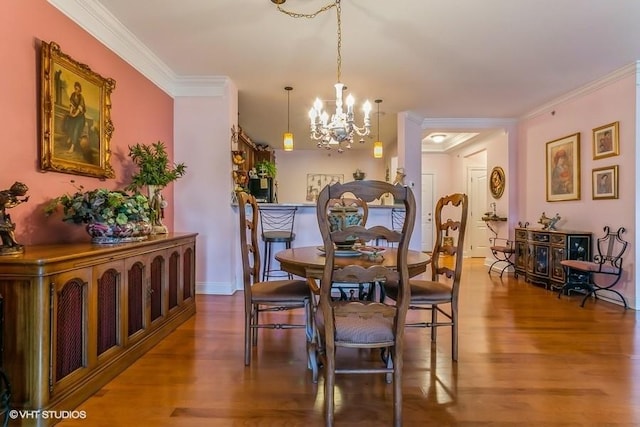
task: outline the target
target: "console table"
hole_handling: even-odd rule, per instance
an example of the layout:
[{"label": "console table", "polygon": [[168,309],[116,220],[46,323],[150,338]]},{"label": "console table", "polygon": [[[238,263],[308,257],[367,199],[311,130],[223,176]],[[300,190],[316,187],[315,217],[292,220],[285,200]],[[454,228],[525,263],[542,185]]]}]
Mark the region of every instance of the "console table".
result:
[{"label": "console table", "polygon": [[[12,409],[70,411],[98,390],[195,313],[195,233],[156,235],[142,242],[108,245],[95,245],[87,243],[26,246],[23,254],[0,257],[0,293],[4,299],[4,368],[12,387]],[[60,420],[35,418],[21,419],[22,425],[45,426]]]},{"label": "console table", "polygon": [[592,233],[588,232],[557,230],[548,230],[528,228],[515,228],[515,264],[516,272],[523,275],[526,281],[541,284],[548,288],[555,288],[562,287],[566,280],[564,268],[560,262],[567,259],[576,260],[591,260],[591,247]]}]

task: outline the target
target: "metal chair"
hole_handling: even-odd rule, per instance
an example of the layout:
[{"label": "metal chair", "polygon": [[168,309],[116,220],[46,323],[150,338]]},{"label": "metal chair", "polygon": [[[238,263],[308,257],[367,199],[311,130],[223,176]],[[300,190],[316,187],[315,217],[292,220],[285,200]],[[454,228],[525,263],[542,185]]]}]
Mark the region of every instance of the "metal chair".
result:
[{"label": "metal chair", "polygon": [[[461,279],[464,245],[468,208],[468,198],[466,194],[458,193],[443,197],[439,200],[435,208],[436,240],[433,250],[431,262],[432,272],[431,280],[410,279],[410,310],[426,310],[431,311],[431,321],[423,322],[408,323],[406,327],[431,327],[431,341],[435,343],[437,334],[437,327],[446,326],[451,327],[452,341],[452,359],[457,362],[458,356],[458,301]],[[395,300],[401,295],[398,287],[387,283],[386,288],[387,296]],[[445,234],[458,230],[457,246],[453,246],[453,239],[445,239]],[[443,213],[457,218],[443,220]],[[444,310],[440,305],[449,305],[449,311]],[[441,322],[439,315],[443,318]]]},{"label": "metal chair", "polygon": [[604,236],[597,239],[596,247],[598,252],[594,257],[593,261],[564,260],[560,262],[566,270],[567,281],[559,291],[558,298],[565,292],[583,290],[587,292],[582,301],[581,305],[583,308],[587,299],[592,295],[596,300],[599,292],[607,291],[618,295],[624,304],[624,309],[628,308],[626,300],[622,294],[613,288],[619,281],[623,271],[622,262],[628,243],[621,236],[627,230],[622,226],[616,232],[611,231],[609,226],[604,226]]},{"label": "metal chair", "polygon": [[511,259],[515,252],[514,242],[508,239],[495,237],[490,237],[490,249],[495,259],[495,261],[489,266],[488,273],[490,276],[494,266],[499,263],[505,263],[500,271],[500,279],[503,275],[508,268],[512,267],[514,272],[514,278],[518,277],[514,262]]},{"label": "metal chair", "polygon": [[[403,226],[406,210],[402,207],[394,206],[391,210],[391,229],[397,231],[401,231]],[[377,237],[376,241],[376,245],[380,245],[380,240],[384,240]],[[387,245],[392,246],[392,244],[387,241]]]},{"label": "metal chair", "polygon": [[[324,354],[324,404],[326,425],[333,425],[335,375],[342,373],[384,373],[388,382],[393,381],[394,426],[402,425],[402,379],[405,319],[409,303],[409,275],[407,263],[408,245],[415,221],[415,201],[412,191],[407,187],[380,181],[361,181],[325,186],[319,195],[317,202],[317,218],[323,240],[326,259],[319,288],[319,303],[315,318],[318,330],[317,343],[319,351]],[[352,225],[339,230],[332,230],[327,213],[329,199],[340,197],[349,192],[368,203],[390,192],[396,199],[405,205],[407,213],[402,231],[394,231],[384,226],[376,226],[369,229],[361,225]],[[369,241],[381,236],[392,242],[398,242],[396,269],[390,269],[376,263],[367,267],[358,257],[348,258],[353,260],[349,265],[338,267],[335,263],[335,244],[353,236],[364,241]],[[394,282],[401,291],[395,305],[372,301],[342,301],[332,299],[331,290],[333,283],[386,283]],[[379,348],[384,350],[384,363],[380,366],[359,366],[337,367],[336,352],[338,348],[361,348],[370,349]]]},{"label": "metal chair", "polygon": [[261,205],[259,208],[261,228],[261,237],[264,243],[264,256],[262,272],[262,281],[268,280],[272,277],[280,278],[285,277],[292,279],[292,274],[285,273],[278,269],[272,269],[271,264],[273,256],[273,245],[277,243],[284,243],[286,249],[291,248],[292,241],[296,238],[293,231],[295,216],[298,207],[276,207]]},{"label": "metal chair", "polygon": [[[239,211],[241,252],[242,256],[245,309],[245,365],[250,365],[251,361],[252,346],[257,346],[257,332],[259,328],[280,329],[305,328],[308,352],[312,349],[310,343],[312,331],[311,321],[310,300],[311,293],[305,280],[282,280],[257,282],[260,270],[260,255],[257,235],[258,207],[255,197],[244,192],[237,192]],[[304,324],[280,323],[259,323],[259,314],[263,312],[277,312],[295,309],[304,309],[305,320]]]}]

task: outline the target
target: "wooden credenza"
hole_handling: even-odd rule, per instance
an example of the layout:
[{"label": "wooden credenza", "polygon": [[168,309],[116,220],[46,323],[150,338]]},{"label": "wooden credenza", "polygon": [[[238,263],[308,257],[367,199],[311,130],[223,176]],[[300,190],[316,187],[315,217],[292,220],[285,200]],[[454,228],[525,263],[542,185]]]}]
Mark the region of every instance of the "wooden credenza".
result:
[{"label": "wooden credenza", "polygon": [[565,271],[560,261],[568,259],[577,260],[591,260],[591,247],[592,233],[588,232],[559,230],[555,231],[529,228],[515,228],[515,264],[517,273],[523,275],[526,281],[541,284],[548,288],[554,288],[561,287],[566,281]]},{"label": "wooden credenza", "polygon": [[[93,245],[89,243],[27,246],[21,255],[0,257],[0,293],[4,301],[3,344],[3,368],[12,386],[12,409],[70,411],[98,390],[195,313],[195,233],[176,234],[156,235],[142,242],[111,245]],[[16,425],[50,425],[60,420],[35,417],[18,421]]]}]

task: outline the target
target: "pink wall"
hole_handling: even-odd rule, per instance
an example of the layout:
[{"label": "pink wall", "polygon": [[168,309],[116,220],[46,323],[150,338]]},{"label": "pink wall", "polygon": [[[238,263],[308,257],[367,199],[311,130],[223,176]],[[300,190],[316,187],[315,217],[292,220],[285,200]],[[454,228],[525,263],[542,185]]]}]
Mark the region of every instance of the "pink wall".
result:
[{"label": "pink wall", "polygon": [[[568,230],[591,231],[595,237],[602,235],[605,224],[615,229],[623,225],[628,230],[624,236],[630,243],[624,258],[625,277],[616,288],[628,298],[631,307],[637,306],[635,302],[635,196],[636,192],[635,165],[636,150],[635,145],[635,105],[636,89],[635,74],[630,70],[628,75],[574,99],[554,106],[534,117],[522,121],[519,125],[518,165],[519,181],[519,211],[523,214],[520,220],[527,221],[535,227],[542,212],[550,216],[559,213],[562,217],[559,228]],[[581,198],[573,201],[547,202],[545,184],[545,164],[546,142],[580,132],[580,164]],[[619,121],[620,139],[620,155],[593,161],[592,129],[615,121]],[[592,200],[592,169],[619,164],[619,199]]]},{"label": "pink wall", "polygon": [[[0,15],[0,57],[5,59],[0,80],[0,116],[4,118],[0,127],[0,189],[9,188],[14,181],[21,181],[29,186],[30,201],[10,210],[13,221],[17,224],[16,239],[23,244],[32,244],[89,239],[82,227],[61,222],[59,216],[45,218],[42,207],[52,198],[74,189],[70,183],[71,179],[88,189],[103,187],[119,190],[128,184],[133,170],[128,155],[128,146],[137,143],[149,144],[160,140],[166,143],[172,156],[173,149],[173,99],[44,0],[5,1],[3,11]],[[42,173],[39,169],[39,85],[39,40],[58,43],[63,51],[105,77],[113,78],[117,84],[112,96],[112,119],[115,129],[111,143],[112,156],[111,161],[117,178],[104,181],[98,179],[54,172]],[[169,203],[164,222],[172,229],[173,219],[173,191],[171,185],[164,193]]]}]

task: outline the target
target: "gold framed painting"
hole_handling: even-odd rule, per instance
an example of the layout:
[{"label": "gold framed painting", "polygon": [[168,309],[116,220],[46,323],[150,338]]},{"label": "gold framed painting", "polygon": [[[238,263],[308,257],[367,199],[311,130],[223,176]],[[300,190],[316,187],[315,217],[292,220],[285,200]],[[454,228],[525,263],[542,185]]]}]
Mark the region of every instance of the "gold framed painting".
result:
[{"label": "gold framed painting", "polygon": [[105,78],[61,51],[60,46],[54,42],[49,43],[41,42],[41,121],[40,166],[42,170],[97,177],[102,179],[115,177],[110,161],[110,142],[114,128],[111,119],[111,94],[115,88],[115,81],[110,78]]},{"label": "gold framed painting", "polygon": [[593,135],[592,139],[593,149],[593,160],[619,155],[619,122],[615,122],[593,129]]},{"label": "gold framed painting", "polygon": [[592,171],[592,199],[618,199],[618,184],[619,182],[618,165],[599,168],[594,168]]},{"label": "gold framed painting", "polygon": [[546,197],[549,202],[572,200],[580,200],[580,134],[576,133],[551,141],[546,144]]},{"label": "gold framed painting", "polygon": [[500,167],[497,166],[492,169],[490,176],[490,180],[489,185],[491,194],[493,198],[498,199],[503,195],[505,187],[506,181],[504,170]]}]

